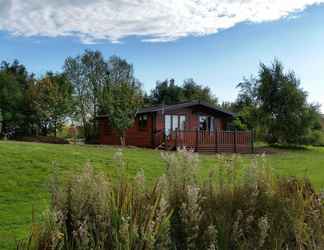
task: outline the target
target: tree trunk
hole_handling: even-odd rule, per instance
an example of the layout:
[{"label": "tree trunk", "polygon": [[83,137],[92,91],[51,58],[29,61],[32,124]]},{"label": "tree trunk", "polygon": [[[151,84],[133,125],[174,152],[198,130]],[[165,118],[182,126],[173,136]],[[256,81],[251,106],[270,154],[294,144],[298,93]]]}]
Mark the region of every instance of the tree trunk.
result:
[{"label": "tree trunk", "polygon": [[82,118],[82,123],[84,135],[84,138],[86,143],[88,142],[90,138],[90,134],[89,130],[90,130],[86,120],[83,116]]},{"label": "tree trunk", "polygon": [[42,134],[43,136],[47,136],[48,132],[46,124],[44,127],[43,125]]},{"label": "tree trunk", "polygon": [[55,119],[54,124],[54,136],[56,139],[57,135],[57,123]]},{"label": "tree trunk", "polygon": [[124,147],[126,145],[125,138],[125,132],[122,132],[120,136],[120,142],[122,147]]}]

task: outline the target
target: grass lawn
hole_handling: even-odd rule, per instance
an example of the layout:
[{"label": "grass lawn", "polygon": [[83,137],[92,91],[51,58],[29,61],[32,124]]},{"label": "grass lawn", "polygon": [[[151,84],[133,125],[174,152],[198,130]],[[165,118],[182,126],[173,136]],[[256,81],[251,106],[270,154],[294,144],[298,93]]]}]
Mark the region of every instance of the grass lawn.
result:
[{"label": "grass lawn", "polygon": [[[0,141],[0,249],[10,249],[14,247],[14,237],[20,238],[25,236],[30,226],[32,218],[33,210],[38,219],[48,203],[48,183],[55,164],[60,176],[63,177],[80,170],[84,165],[88,162],[97,169],[101,170],[114,176],[117,170],[113,167],[114,163],[113,156],[117,149],[116,147],[99,146],[57,145]],[[267,161],[275,170],[279,174],[298,176],[308,176],[318,190],[324,187],[324,148],[316,147],[312,147],[305,150],[276,150],[277,153],[267,156]],[[152,181],[158,176],[163,174],[165,166],[160,156],[160,151],[145,149],[128,148],[123,150],[128,166],[128,171],[131,175],[135,175],[140,169],[143,169],[147,180]],[[201,155],[201,175],[206,176],[210,169],[216,166],[217,159],[215,155]],[[243,161],[248,163],[252,156],[243,156]]]}]

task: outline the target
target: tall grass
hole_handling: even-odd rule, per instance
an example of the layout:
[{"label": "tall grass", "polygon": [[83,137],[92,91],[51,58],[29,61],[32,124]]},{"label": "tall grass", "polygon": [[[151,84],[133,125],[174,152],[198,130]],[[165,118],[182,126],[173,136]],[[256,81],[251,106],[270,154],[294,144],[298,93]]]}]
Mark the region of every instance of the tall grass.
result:
[{"label": "tall grass", "polygon": [[218,157],[219,164],[206,180],[200,181],[197,175],[199,164],[198,155],[185,150],[179,150],[178,153],[165,153],[161,155],[166,163],[166,174],[153,185],[146,185],[144,175],[141,171],[134,179],[127,176],[127,164],[123,159],[121,151],[116,154],[115,161],[120,173],[116,181],[102,174],[94,172],[90,166],[86,166],[82,174],[74,176],[63,185],[54,180],[51,191],[52,197],[51,208],[44,214],[44,222],[40,225],[33,225],[29,239],[17,243],[17,249],[60,249],[64,250],[83,249],[227,249],[324,249],[324,208],[321,195],[315,192],[309,180],[274,176],[262,156],[254,160],[250,166],[244,166],[238,157]]}]

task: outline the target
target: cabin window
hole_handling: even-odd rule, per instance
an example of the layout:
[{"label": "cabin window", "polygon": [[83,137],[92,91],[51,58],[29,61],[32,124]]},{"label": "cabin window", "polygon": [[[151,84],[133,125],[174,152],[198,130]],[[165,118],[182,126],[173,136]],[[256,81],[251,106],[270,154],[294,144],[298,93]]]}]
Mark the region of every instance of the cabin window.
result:
[{"label": "cabin window", "polygon": [[165,134],[168,135],[169,135],[172,129],[172,124],[171,115],[165,115]]},{"label": "cabin window", "polygon": [[178,129],[179,129],[179,116],[177,115],[172,115],[172,130],[174,131]]},{"label": "cabin window", "polygon": [[208,116],[199,116],[199,129],[204,131],[209,130],[207,131],[213,132],[214,130],[214,117]]},{"label": "cabin window", "polygon": [[140,129],[144,129],[147,128],[148,115],[146,114],[142,114],[144,115],[139,115],[138,122],[139,120],[139,127]]},{"label": "cabin window", "polygon": [[181,131],[185,130],[186,124],[186,116],[184,115],[180,115],[179,117],[179,121],[180,125],[179,123],[180,130],[183,130]]},{"label": "cabin window", "polygon": [[185,128],[186,120],[186,116],[184,115],[165,115],[165,134],[168,135],[169,135],[171,131],[180,130],[184,130]]},{"label": "cabin window", "polygon": [[207,116],[199,116],[199,129],[202,130],[207,130]]}]

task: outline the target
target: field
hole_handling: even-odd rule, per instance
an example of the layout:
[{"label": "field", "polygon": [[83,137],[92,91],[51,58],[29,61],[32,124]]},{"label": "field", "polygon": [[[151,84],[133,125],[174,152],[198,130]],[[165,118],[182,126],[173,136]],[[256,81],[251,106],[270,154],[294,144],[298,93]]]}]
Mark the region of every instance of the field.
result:
[{"label": "field", "polygon": [[[32,222],[32,214],[36,215],[35,220],[39,220],[39,214],[48,206],[48,189],[50,177],[54,171],[58,172],[59,176],[63,178],[79,170],[88,162],[97,169],[105,172],[113,177],[118,171],[114,165],[114,154],[118,149],[114,147],[98,146],[58,145],[14,142],[2,142],[0,144],[0,249],[11,249],[14,245],[14,240],[25,236]],[[324,187],[324,147],[311,147],[306,149],[293,150],[289,149],[277,149],[270,151],[274,153],[266,157],[267,163],[273,167],[277,174],[303,177],[307,175],[318,190]],[[147,181],[152,182],[157,177],[163,174],[165,166],[159,151],[146,149],[129,148],[123,150],[127,164],[127,168],[130,175],[135,175],[140,169],[144,170]],[[201,165],[200,173],[202,177],[206,176],[211,169],[216,167],[217,155],[200,155]],[[248,155],[242,157],[243,164],[248,164],[254,156]]]}]

